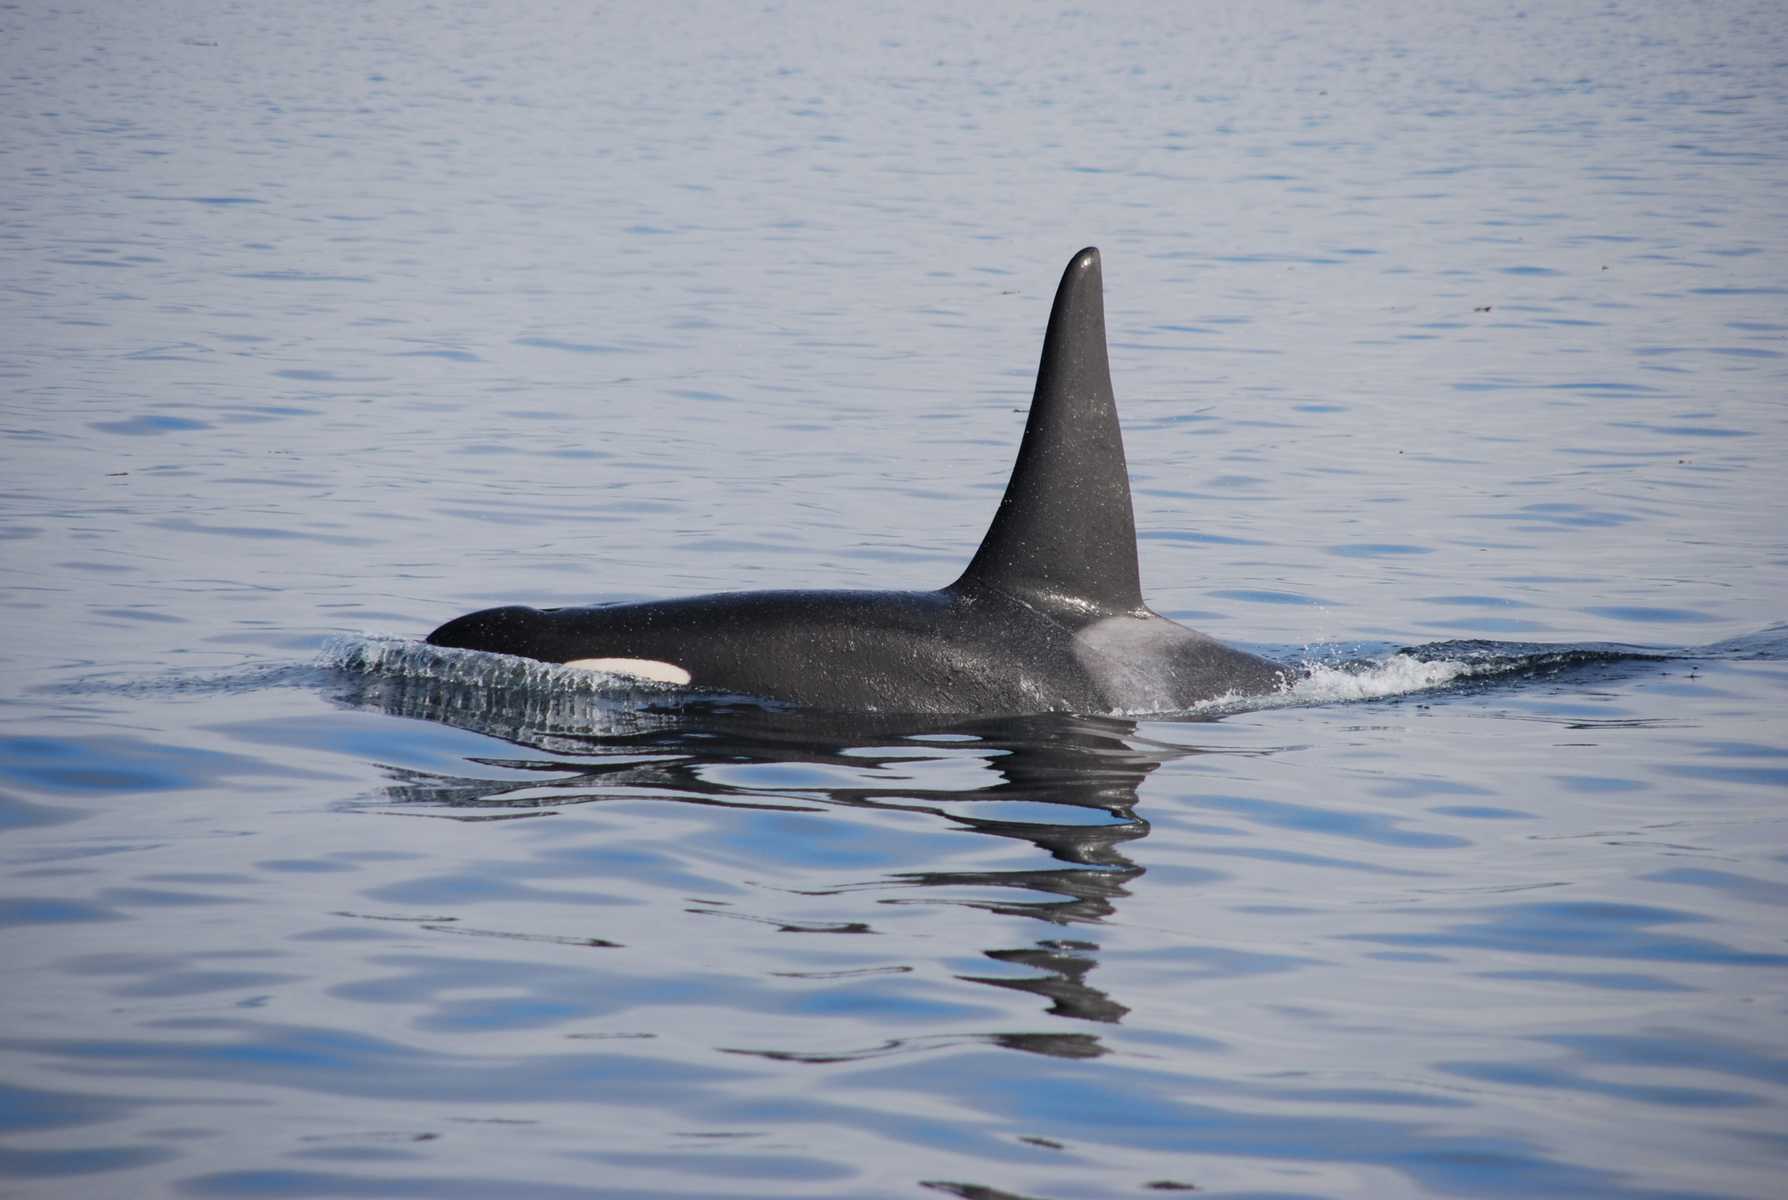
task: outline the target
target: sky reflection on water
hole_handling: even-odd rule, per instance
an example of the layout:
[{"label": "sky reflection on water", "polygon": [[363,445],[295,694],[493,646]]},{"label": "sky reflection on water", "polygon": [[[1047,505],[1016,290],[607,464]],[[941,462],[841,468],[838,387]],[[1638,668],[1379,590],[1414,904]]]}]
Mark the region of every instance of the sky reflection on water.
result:
[{"label": "sky reflection on water", "polygon": [[[154,4],[0,14],[10,269],[0,296],[0,580],[13,688],[0,699],[0,1179],[17,1195],[1074,1197],[1123,1195],[1773,1197],[1788,1161],[1785,689],[1788,177],[1784,25],[1770,4],[1569,10],[1430,5],[1415,24],[1352,6],[685,10],[184,9]],[[1100,244],[1147,592],[1161,612],[1319,669],[1286,706],[1187,721],[838,722],[632,693],[344,667],[342,645],[380,648],[486,603],[577,603],[762,586],[936,587],[968,558],[1005,483],[1058,263],[1085,243]]]}]

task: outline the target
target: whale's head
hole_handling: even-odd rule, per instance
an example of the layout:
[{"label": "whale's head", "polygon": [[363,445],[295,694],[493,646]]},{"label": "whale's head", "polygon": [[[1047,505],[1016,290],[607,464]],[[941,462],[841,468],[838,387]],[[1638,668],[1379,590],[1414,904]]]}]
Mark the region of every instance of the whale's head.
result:
[{"label": "whale's head", "polygon": [[538,658],[542,632],[551,624],[551,611],[526,606],[512,605],[481,610],[455,618],[436,628],[425,640],[431,645],[450,648],[470,649]]}]

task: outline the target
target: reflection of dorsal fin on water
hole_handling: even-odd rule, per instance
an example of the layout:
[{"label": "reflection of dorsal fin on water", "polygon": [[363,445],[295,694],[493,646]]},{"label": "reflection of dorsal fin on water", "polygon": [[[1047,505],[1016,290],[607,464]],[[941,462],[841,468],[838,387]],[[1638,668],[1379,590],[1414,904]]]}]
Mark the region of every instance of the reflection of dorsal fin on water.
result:
[{"label": "reflection of dorsal fin on water", "polygon": [[981,546],[955,587],[959,592],[989,587],[1045,608],[1065,607],[1075,612],[1132,613],[1144,608],[1136,555],[1136,539],[1126,462],[1109,371],[1104,321],[1100,256],[1089,247],[1073,257],[1062,276],[1049,321],[1025,434],[1005,494]]}]

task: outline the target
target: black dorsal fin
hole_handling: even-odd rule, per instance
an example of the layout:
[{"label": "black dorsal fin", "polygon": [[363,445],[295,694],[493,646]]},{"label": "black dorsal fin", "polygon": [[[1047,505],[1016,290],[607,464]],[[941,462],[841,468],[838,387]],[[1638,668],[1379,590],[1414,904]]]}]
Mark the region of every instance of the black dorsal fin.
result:
[{"label": "black dorsal fin", "polygon": [[1004,497],[976,554],[955,589],[994,588],[1043,607],[1080,613],[1137,611],[1144,608],[1137,561],[1135,529],[1126,463],[1110,377],[1105,333],[1100,258],[1096,247],[1076,253],[1065,270],[1052,308],[1026,430]]}]

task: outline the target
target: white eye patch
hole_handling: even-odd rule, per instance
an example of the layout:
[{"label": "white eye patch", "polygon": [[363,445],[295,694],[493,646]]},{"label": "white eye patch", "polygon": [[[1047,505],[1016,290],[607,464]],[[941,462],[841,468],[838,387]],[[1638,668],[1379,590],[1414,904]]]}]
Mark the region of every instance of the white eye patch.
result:
[{"label": "white eye patch", "polygon": [[672,663],[655,660],[618,658],[591,658],[568,661],[561,665],[569,668],[589,670],[676,685],[688,684],[692,677],[688,671]]}]

